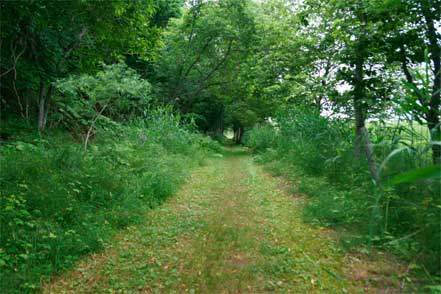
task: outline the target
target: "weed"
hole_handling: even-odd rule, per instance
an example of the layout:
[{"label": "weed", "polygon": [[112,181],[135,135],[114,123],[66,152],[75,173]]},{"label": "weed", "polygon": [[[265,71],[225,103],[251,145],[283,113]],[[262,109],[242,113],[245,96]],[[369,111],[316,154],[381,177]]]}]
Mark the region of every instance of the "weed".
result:
[{"label": "weed", "polygon": [[146,121],[138,121],[126,126],[118,124],[112,129],[99,129],[87,152],[69,135],[52,134],[42,137],[20,135],[21,141],[14,141],[14,137],[2,147],[0,183],[1,187],[0,218],[0,270],[1,289],[10,293],[38,291],[41,280],[45,280],[54,273],[69,267],[81,256],[105,248],[115,231],[142,220],[147,210],[157,206],[174,193],[185,179],[189,170],[200,162],[207,152],[221,148],[207,138],[192,132],[180,123],[180,119],[165,111],[157,111]]}]

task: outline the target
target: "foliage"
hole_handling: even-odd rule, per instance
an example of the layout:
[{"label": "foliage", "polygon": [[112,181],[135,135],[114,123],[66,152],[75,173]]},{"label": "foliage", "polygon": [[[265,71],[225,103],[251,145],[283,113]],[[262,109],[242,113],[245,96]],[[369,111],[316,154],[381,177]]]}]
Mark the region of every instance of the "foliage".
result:
[{"label": "foliage", "polygon": [[53,89],[52,83],[73,73],[84,74],[91,74],[99,70],[101,63],[112,63],[127,58],[134,64],[146,64],[156,57],[161,38],[161,33],[169,18],[179,15],[182,1],[145,0],[131,1],[115,0],[106,5],[92,1],[78,1],[60,2],[54,1],[34,2],[30,1],[16,2],[7,1],[1,3],[2,16],[1,21],[1,76],[2,108],[21,116],[30,122],[38,115],[40,130],[45,128],[47,117],[50,117],[51,101]]},{"label": "foliage", "polygon": [[[66,274],[62,275],[45,288],[46,292],[60,293],[73,291],[84,292],[94,289],[104,292],[131,289],[141,292],[153,292],[157,288],[166,293],[215,293],[240,291],[246,293],[307,293],[322,292],[339,293],[378,292],[385,287],[389,290],[400,288],[398,281],[405,279],[400,274],[401,268],[395,263],[391,263],[382,256],[365,258],[358,255],[357,265],[371,269],[366,279],[353,279],[354,274],[345,272],[344,254],[330,236],[324,236],[323,228],[313,227],[301,221],[302,206],[293,205],[293,199],[284,192],[279,179],[269,177],[253,163],[245,148],[229,148],[222,158],[211,158],[207,165],[197,170],[184,189],[178,192],[175,198],[149,214],[149,219],[146,224],[134,226],[124,232],[124,237],[113,240],[111,253],[87,257],[82,261],[81,266]],[[382,270],[386,265],[387,269],[386,278]]]},{"label": "foliage", "polygon": [[265,152],[269,148],[276,148],[277,139],[276,139],[278,135],[277,130],[274,126],[263,124],[265,125],[260,125],[256,126],[245,134],[244,142],[246,146],[257,152]]},{"label": "foliage", "polygon": [[149,107],[151,100],[151,86],[149,82],[141,79],[139,75],[134,70],[129,68],[123,63],[109,65],[104,65],[103,70],[92,76],[90,75],[70,76],[57,82],[56,87],[60,93],[55,100],[58,108],[53,120],[58,120],[68,129],[74,130],[79,130],[90,127],[94,119],[99,118],[102,120],[108,119],[120,121],[128,120],[133,117],[143,115],[145,110]]},{"label": "foliage", "polygon": [[[212,2],[196,1],[186,12],[182,18],[172,22],[165,36],[165,44],[157,63],[158,85],[162,98],[176,105],[184,113],[190,113],[198,116],[197,125],[202,131],[222,133],[226,125],[233,121],[225,122],[227,116],[231,117],[229,106],[235,104],[235,100],[239,100],[243,91],[243,83],[235,79],[237,71],[251,53],[256,34],[253,9],[254,5],[251,1],[223,0],[218,2]],[[236,112],[234,116],[238,116],[239,112]],[[249,122],[251,126],[254,121]]]},{"label": "foliage", "polygon": [[115,231],[141,219],[147,209],[157,206],[173,193],[184,179],[190,168],[199,162],[207,151],[218,146],[214,143],[208,143],[208,139],[185,130],[177,118],[158,110],[150,119],[126,126],[115,124],[113,130],[98,128],[99,135],[86,153],[69,135],[53,134],[47,137],[11,142],[1,148],[1,188],[0,219],[1,227],[0,260],[2,289],[8,293],[31,292],[39,287],[41,278],[46,279],[55,272],[67,268],[82,255],[104,248]]},{"label": "foliage", "polygon": [[[312,196],[311,202],[305,206],[305,215],[315,223],[360,229],[362,242],[388,249],[417,263],[420,271],[439,275],[440,269],[433,260],[440,255],[439,209],[440,205],[439,165],[441,161],[441,39],[438,21],[441,17],[441,0],[308,0],[300,1],[284,0],[262,1],[245,0],[191,1],[175,0],[114,0],[105,5],[97,1],[2,1],[0,66],[1,118],[0,146],[2,153],[1,185],[4,191],[1,204],[2,233],[0,259],[8,285],[30,278],[23,291],[30,291],[39,272],[50,273],[63,267],[82,254],[96,249],[114,229],[136,217],[143,207],[152,206],[174,190],[185,172],[181,170],[200,160],[201,149],[222,153],[220,144],[194,133],[200,131],[224,143],[232,143],[224,137],[224,130],[234,130],[233,143],[241,143],[244,132],[246,143],[262,162],[277,160],[275,172],[304,178],[296,188]],[[82,152],[77,143],[82,140],[85,144]],[[92,216],[96,217],[107,225],[94,222]],[[51,261],[44,267],[44,257]],[[125,206],[129,214],[123,218]]]},{"label": "foliage", "polygon": [[[312,222],[330,226],[342,227],[352,232],[356,237],[345,241],[360,244],[371,244],[388,249],[407,259],[411,260],[417,256],[421,267],[435,274],[441,270],[436,260],[440,253],[439,244],[441,237],[437,215],[441,204],[439,197],[434,196],[441,194],[441,186],[439,182],[439,166],[430,166],[430,147],[425,144],[425,138],[413,134],[409,126],[402,124],[397,127],[372,124],[370,128],[377,157],[384,160],[384,164],[380,167],[383,186],[375,186],[366,168],[367,162],[360,161],[354,152],[353,145],[354,136],[349,124],[343,119],[328,119],[301,108],[292,108],[280,112],[277,121],[278,131],[273,130],[272,136],[263,131],[261,126],[247,133],[249,148],[265,151],[259,158],[263,162],[275,162],[270,165],[275,172],[286,176],[292,180],[296,190],[312,198],[305,208],[305,216]],[[266,142],[266,137],[274,141],[269,149],[256,142]]]}]

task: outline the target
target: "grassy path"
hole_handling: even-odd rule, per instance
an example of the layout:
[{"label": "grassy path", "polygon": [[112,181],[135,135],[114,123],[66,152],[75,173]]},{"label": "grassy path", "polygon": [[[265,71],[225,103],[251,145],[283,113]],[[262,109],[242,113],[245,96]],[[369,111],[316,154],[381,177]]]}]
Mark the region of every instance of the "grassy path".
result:
[{"label": "grassy path", "polygon": [[300,219],[300,209],[296,199],[280,190],[278,180],[266,175],[252,162],[251,158],[235,150],[223,158],[212,159],[207,165],[194,172],[189,181],[176,196],[160,207],[148,213],[144,224],[128,228],[117,237],[113,245],[104,252],[85,258],[73,271],[63,274],[45,287],[45,293],[278,293],[364,293],[363,284],[345,279],[345,258],[335,242],[325,231],[305,225]]}]

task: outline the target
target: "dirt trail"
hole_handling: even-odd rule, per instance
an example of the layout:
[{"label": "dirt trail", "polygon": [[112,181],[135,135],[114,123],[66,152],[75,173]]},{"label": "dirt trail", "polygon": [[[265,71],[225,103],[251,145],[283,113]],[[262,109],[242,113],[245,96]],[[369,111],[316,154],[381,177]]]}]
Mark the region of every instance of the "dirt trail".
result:
[{"label": "dirt trail", "polygon": [[[339,247],[337,242],[326,230],[309,226],[301,221],[301,206],[298,198],[293,197],[282,190],[280,180],[266,175],[252,161],[250,157],[236,148],[222,158],[212,159],[203,167],[195,171],[177,195],[160,207],[146,214],[146,223],[129,228],[116,237],[111,247],[101,253],[85,258],[75,269],[60,276],[44,288],[46,293],[265,293],[378,293],[379,289],[371,285],[368,273],[361,272],[361,278],[353,274],[360,268],[355,257],[351,262]],[[384,289],[379,293],[390,293]]]}]

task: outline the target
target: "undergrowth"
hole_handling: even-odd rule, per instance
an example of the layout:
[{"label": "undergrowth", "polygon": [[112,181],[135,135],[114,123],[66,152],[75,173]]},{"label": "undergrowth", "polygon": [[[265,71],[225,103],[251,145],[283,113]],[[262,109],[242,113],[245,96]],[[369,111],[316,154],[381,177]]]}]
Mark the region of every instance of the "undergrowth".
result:
[{"label": "undergrowth", "polygon": [[152,112],[149,119],[136,121],[126,125],[114,123],[107,128],[97,128],[95,137],[86,152],[79,141],[67,133],[54,131],[41,135],[27,131],[25,126],[19,127],[10,122],[2,124],[2,133],[8,133],[9,129],[18,130],[22,128],[22,132],[6,134],[9,140],[1,145],[1,172],[0,176],[1,190],[0,215],[0,277],[2,293],[30,293],[39,290],[41,284],[56,272],[68,268],[83,255],[104,248],[116,230],[141,221],[147,210],[156,206],[173,194],[184,180],[192,167],[202,163],[206,152],[220,151],[220,146],[210,139],[195,133],[181,123],[179,118],[162,110]]},{"label": "undergrowth", "polygon": [[[267,165],[274,174],[284,176],[292,182],[293,192],[308,195],[309,199],[304,208],[304,216],[306,221],[325,226],[329,226],[346,231],[342,239],[343,245],[349,249],[361,246],[381,248],[394,253],[408,263],[409,270],[419,274],[426,284],[432,285],[440,283],[441,229],[440,231],[441,185],[438,178],[398,184],[393,187],[385,185],[381,186],[375,185],[371,178],[365,160],[354,152],[354,136],[351,122],[343,119],[328,119],[304,109],[290,109],[279,113],[276,126],[262,125],[254,128],[246,134],[246,145],[256,152],[256,160]],[[378,123],[369,125],[376,154],[380,163],[393,151],[407,146],[405,152],[398,152],[388,160],[381,174],[382,183],[387,183],[389,179],[404,172],[430,165],[430,156],[427,152],[427,137],[411,128],[411,124],[402,124],[395,126]]]}]

